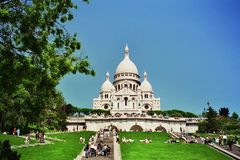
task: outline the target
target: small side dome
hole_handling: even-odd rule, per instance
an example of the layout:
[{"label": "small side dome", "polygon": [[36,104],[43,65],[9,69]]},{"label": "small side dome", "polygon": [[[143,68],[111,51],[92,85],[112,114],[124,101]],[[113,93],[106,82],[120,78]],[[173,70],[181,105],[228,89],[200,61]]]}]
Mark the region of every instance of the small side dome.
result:
[{"label": "small side dome", "polygon": [[109,78],[109,74],[107,71],[106,75],[106,79],[104,83],[103,83],[101,88],[101,92],[104,91],[108,91],[115,90],[115,88],[111,82],[110,82]]},{"label": "small side dome", "polygon": [[148,73],[144,72],[144,80],[141,84],[140,86],[142,91],[148,91],[152,92],[153,90],[152,91],[152,86],[151,85],[147,79],[147,74]]}]

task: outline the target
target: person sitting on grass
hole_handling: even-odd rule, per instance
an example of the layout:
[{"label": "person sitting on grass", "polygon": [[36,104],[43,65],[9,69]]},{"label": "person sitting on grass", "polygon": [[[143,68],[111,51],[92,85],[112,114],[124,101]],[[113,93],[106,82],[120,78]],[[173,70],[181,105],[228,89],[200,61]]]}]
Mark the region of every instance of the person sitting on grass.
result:
[{"label": "person sitting on grass", "polygon": [[84,144],[85,140],[85,138],[81,136],[80,139],[80,143],[83,144]]},{"label": "person sitting on grass", "polygon": [[151,139],[147,138],[146,139],[140,140],[140,142],[145,143],[151,143],[153,141]]},{"label": "person sitting on grass", "polygon": [[170,139],[164,143],[178,143],[179,141],[180,140],[173,139]]},{"label": "person sitting on grass", "polygon": [[130,138],[129,137],[128,142],[130,142],[130,143],[134,142],[134,140]]},{"label": "person sitting on grass", "polygon": [[129,143],[134,142],[134,140],[130,138],[128,139],[127,140],[124,136],[122,139],[123,144],[124,143],[127,143],[131,142]]},{"label": "person sitting on grass", "polygon": [[122,139],[123,144],[124,143],[126,143],[126,138],[124,136]]}]

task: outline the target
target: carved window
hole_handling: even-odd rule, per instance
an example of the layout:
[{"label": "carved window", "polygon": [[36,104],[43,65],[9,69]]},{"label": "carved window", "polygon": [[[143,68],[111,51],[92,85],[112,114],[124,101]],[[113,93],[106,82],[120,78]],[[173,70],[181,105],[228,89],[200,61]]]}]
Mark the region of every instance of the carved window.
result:
[{"label": "carved window", "polygon": [[108,94],[105,94],[105,98],[107,99],[108,98]]},{"label": "carved window", "polygon": [[148,98],[148,94],[144,94],[144,98]]},{"label": "carved window", "polygon": [[124,99],[125,102],[125,106],[127,106],[127,104],[128,98],[126,96]]}]

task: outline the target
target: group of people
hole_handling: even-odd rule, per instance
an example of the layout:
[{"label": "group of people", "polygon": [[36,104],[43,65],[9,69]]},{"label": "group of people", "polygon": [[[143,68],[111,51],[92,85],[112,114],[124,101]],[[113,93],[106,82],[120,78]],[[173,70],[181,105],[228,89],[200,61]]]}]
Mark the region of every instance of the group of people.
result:
[{"label": "group of people", "polygon": [[216,138],[214,138],[215,143],[219,144],[220,145],[225,145],[229,144],[229,141],[232,141],[232,143],[238,144],[238,137],[236,136],[233,138],[227,137],[227,135],[220,135]]},{"label": "group of people", "polygon": [[[35,137],[37,141],[38,139],[40,143],[45,143],[45,136],[44,132],[41,133],[37,131],[34,132],[33,130],[31,131],[27,134],[26,133],[24,143],[27,145],[29,145],[30,141],[30,135],[35,133]],[[20,130],[19,128],[17,129],[18,128],[13,128],[13,136],[20,136]]]},{"label": "group of people", "polygon": [[214,142],[214,143],[219,145],[219,146],[223,145],[227,145],[229,146],[229,150],[232,150],[232,145],[234,144],[238,144],[238,138],[236,135],[233,139],[233,137],[227,137],[227,135],[219,135],[218,137],[214,138],[212,138],[212,142]]},{"label": "group of people", "polygon": [[20,136],[20,129],[18,128],[19,129],[15,128],[13,130],[13,136]]},{"label": "group of people", "polygon": [[[232,145],[234,144],[238,144],[238,138],[237,136],[233,137],[225,135],[220,135],[216,137],[202,137],[194,135],[190,135],[186,133],[182,132],[174,132],[174,134],[178,136],[178,137],[183,139],[186,143],[197,143],[210,144],[210,143],[214,144],[218,144],[219,146],[223,145],[227,145],[229,146],[229,150],[232,150]],[[171,143],[174,142],[171,138],[167,143]]]},{"label": "group of people", "polygon": [[[122,137],[122,143],[130,143],[134,142],[134,140],[130,138],[128,139],[127,139],[124,137]],[[142,143],[151,143],[152,141],[152,140],[148,138],[144,138],[146,139],[138,140]]]},{"label": "group of people", "polygon": [[89,142],[86,146],[84,150],[85,152],[85,156],[86,158],[91,157],[96,157],[97,155],[100,156],[106,156],[110,155],[111,147],[109,145],[105,144],[101,141],[97,144],[97,145],[93,143]]},{"label": "group of people", "polygon": [[[103,156],[109,156],[111,151],[111,147],[107,144],[104,143],[104,141],[109,139],[110,137],[110,132],[111,128],[108,127],[100,129],[97,133],[97,137],[99,141],[99,142],[97,145],[96,142],[97,141],[93,135],[90,137],[88,142],[84,149],[86,158],[90,157]],[[80,137],[80,143],[84,143],[85,142],[85,138],[84,137]]]},{"label": "group of people", "polygon": [[98,139],[99,137],[102,142],[105,138],[106,139],[110,137],[110,128],[103,128],[99,130],[97,134],[98,135]]},{"label": "group of people", "polygon": [[[40,143],[45,143],[45,137],[46,139],[45,135],[45,134],[46,133],[42,132],[35,131],[35,138],[37,141],[38,139]],[[31,135],[29,132],[27,135],[26,133],[25,140],[26,141],[24,141],[26,145],[29,145],[30,141],[30,135]],[[30,132],[33,133],[33,132],[34,131]]]},{"label": "group of people", "polygon": [[173,133],[179,138],[183,139],[186,143],[203,143],[204,142],[201,138],[194,135],[191,135],[184,132],[171,132]]},{"label": "group of people", "polygon": [[41,133],[37,132],[36,132],[35,136],[37,140],[39,140],[40,143],[45,143],[45,139],[46,137],[44,132],[39,132]]}]

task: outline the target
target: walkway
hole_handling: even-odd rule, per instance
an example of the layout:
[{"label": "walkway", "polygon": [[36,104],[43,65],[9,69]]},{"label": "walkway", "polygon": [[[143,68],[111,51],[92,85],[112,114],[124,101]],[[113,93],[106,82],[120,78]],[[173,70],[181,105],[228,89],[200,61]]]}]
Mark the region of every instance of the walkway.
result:
[{"label": "walkway", "polygon": [[[89,159],[94,160],[114,160],[114,149],[113,140],[113,136],[112,132],[110,132],[110,136],[109,138],[105,138],[103,139],[103,143],[108,145],[112,148],[111,149],[110,155],[105,157],[106,156],[98,156],[89,158]],[[95,144],[97,145],[100,141],[100,137],[98,138],[97,139]],[[88,160],[88,158],[86,158],[83,156],[81,160]]]},{"label": "walkway", "polygon": [[114,160],[122,160],[121,156],[120,145],[120,144],[116,142],[116,136],[114,136]]},{"label": "walkway", "polygon": [[223,152],[228,155],[235,159],[240,160],[240,148],[234,145],[232,146],[232,150],[230,150],[228,145],[224,145],[222,147],[222,145],[220,146],[216,144],[208,144],[211,146],[222,152]]}]

